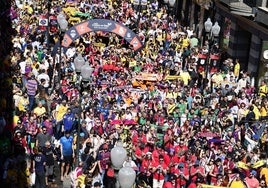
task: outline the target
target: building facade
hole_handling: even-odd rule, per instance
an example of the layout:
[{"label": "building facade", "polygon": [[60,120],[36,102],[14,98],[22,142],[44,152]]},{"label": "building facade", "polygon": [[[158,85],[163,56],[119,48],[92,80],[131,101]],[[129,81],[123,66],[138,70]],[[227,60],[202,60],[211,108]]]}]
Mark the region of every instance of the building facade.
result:
[{"label": "building facade", "polygon": [[[180,4],[177,13],[179,16],[183,15],[182,19],[184,23],[193,26],[197,32],[199,37],[203,38],[204,30],[204,22],[209,18],[211,18],[212,22],[218,22],[221,27],[221,33],[220,31],[219,41],[221,48],[226,49],[228,56],[234,59],[239,59],[241,66],[241,70],[247,71],[251,76],[260,81],[264,79],[268,81],[268,59],[265,58],[264,51],[268,49],[268,0],[256,0],[254,1],[244,0],[183,0],[178,4]],[[255,85],[259,85],[257,81]]]}]

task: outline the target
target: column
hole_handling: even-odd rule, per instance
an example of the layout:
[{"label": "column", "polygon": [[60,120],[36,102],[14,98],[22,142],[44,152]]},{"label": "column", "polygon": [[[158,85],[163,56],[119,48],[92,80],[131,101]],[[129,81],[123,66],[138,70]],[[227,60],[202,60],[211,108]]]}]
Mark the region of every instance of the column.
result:
[{"label": "column", "polygon": [[250,46],[251,40],[251,33],[248,32],[242,29],[237,23],[233,22],[231,23],[230,38],[228,50],[228,54],[232,57],[230,58],[236,59],[236,58],[240,60],[241,68],[241,70],[247,70],[249,53]]},{"label": "column", "polygon": [[252,34],[250,47],[249,56],[248,68],[248,72],[253,74],[255,76],[257,75],[259,63],[260,62],[259,59],[262,46],[261,45],[262,43],[260,38],[256,35]]}]

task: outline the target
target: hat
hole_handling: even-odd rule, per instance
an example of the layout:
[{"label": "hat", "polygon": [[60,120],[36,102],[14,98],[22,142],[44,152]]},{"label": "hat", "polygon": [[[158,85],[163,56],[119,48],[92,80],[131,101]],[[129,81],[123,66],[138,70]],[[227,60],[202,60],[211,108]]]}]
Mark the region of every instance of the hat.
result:
[{"label": "hat", "polygon": [[97,181],[98,182],[96,182],[92,185],[95,187],[103,185],[101,183]]},{"label": "hat", "polygon": [[151,152],[147,152],[146,155],[152,155],[152,153]]},{"label": "hat", "polygon": [[254,176],[256,177],[257,173],[255,170],[251,170],[251,172],[250,173]]},{"label": "hat", "polygon": [[178,164],[178,167],[182,167],[183,169],[184,165],[184,162],[183,164],[182,162]]}]

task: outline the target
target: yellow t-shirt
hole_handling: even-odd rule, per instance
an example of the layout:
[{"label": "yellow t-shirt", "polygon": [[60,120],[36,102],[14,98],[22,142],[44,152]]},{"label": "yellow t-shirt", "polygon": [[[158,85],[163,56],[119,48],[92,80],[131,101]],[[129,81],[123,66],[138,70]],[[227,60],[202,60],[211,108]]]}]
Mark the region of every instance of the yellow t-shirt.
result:
[{"label": "yellow t-shirt", "polygon": [[266,96],[268,92],[268,88],[267,85],[263,85],[261,86],[260,86],[259,90],[259,94],[262,98],[262,96]]},{"label": "yellow t-shirt", "polygon": [[246,186],[244,184],[241,180],[237,181],[235,180],[231,183],[230,188],[243,188]]},{"label": "yellow t-shirt", "polygon": [[61,105],[60,104],[56,110],[57,112],[56,117],[56,121],[61,121],[62,120],[64,115],[67,111],[68,107],[69,106],[65,105],[67,106]]},{"label": "yellow t-shirt", "polygon": [[189,81],[191,78],[189,73],[187,72],[182,71],[180,74],[181,77],[183,81],[184,85],[188,85]]},{"label": "yellow t-shirt", "polygon": [[265,167],[261,169],[260,173],[260,177],[264,176],[265,178],[266,183],[268,186],[268,167]]},{"label": "yellow t-shirt", "polygon": [[45,112],[46,114],[46,110],[45,107],[35,107],[33,112],[38,116],[40,116],[44,114]]},{"label": "yellow t-shirt", "polygon": [[240,69],[240,65],[238,62],[236,65],[235,63],[234,70],[234,74],[237,78],[239,75]]}]

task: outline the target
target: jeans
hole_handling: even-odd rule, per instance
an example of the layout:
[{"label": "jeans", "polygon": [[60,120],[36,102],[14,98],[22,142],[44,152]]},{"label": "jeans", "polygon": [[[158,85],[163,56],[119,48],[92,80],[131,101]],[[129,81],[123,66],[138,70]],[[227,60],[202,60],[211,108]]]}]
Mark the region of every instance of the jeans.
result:
[{"label": "jeans", "polygon": [[29,111],[32,111],[35,103],[35,96],[31,95],[28,95],[29,101]]},{"label": "jeans", "polygon": [[63,134],[62,131],[62,123],[64,122],[60,121],[56,123],[54,133],[55,139],[59,140]]},{"label": "jeans", "polygon": [[40,172],[36,171],[35,187],[36,188],[45,188],[46,187],[45,176],[45,172],[44,171]]}]

